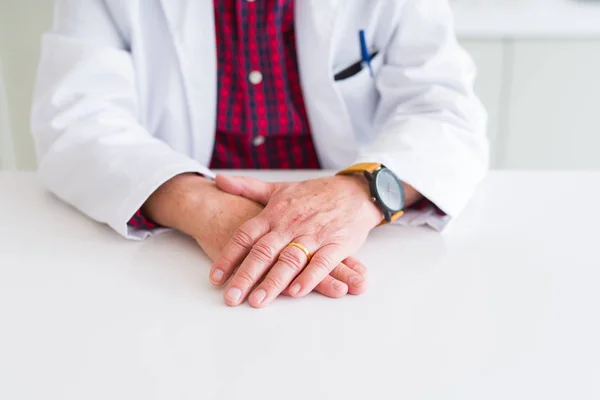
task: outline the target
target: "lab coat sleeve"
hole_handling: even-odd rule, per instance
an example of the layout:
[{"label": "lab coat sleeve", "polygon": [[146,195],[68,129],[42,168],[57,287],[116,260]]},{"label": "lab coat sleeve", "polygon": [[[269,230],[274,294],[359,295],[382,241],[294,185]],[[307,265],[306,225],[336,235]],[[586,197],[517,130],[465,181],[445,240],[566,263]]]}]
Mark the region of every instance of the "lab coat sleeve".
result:
[{"label": "lab coat sleeve", "polygon": [[211,176],[209,170],[195,161],[173,150],[165,143],[155,138],[146,130],[141,122],[134,68],[131,56],[103,1],[99,0],[59,0],[55,10],[55,24],[53,30],[43,37],[41,60],[38,74],[31,121],[39,162],[39,177],[42,183],[57,196],[93,219],[108,224],[123,236],[134,239],[141,239],[149,235],[149,231],[138,231],[128,226],[127,222],[152,193],[163,183],[180,173],[195,172]]},{"label": "lab coat sleeve", "polygon": [[426,224],[441,230],[460,213],[485,175],[488,165],[488,143],[485,133],[487,121],[487,114],[472,90],[476,70],[471,59],[459,45],[454,33],[453,20],[447,0],[407,0],[401,10],[400,20],[385,56],[384,65],[378,74],[376,84],[381,96],[376,118],[378,132],[377,139],[360,153],[357,162],[379,162],[391,169],[404,181],[412,186],[437,206],[439,210],[432,206],[416,211],[410,211],[398,222],[408,224]]}]

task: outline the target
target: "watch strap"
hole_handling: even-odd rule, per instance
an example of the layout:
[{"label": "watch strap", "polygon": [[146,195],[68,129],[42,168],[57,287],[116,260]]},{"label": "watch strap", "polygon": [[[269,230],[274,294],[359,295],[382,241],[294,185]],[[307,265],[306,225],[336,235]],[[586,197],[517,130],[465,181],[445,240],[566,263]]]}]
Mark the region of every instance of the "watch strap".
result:
[{"label": "watch strap", "polygon": [[[389,223],[391,223],[395,221],[401,217],[403,214],[404,216],[404,211],[400,211],[392,215]],[[388,223],[385,219],[378,225],[380,226],[388,224]]]},{"label": "watch strap", "polygon": [[372,173],[383,166],[379,163],[358,163],[360,164],[355,164],[337,173],[337,175],[347,175],[359,173],[363,173],[367,171]]}]

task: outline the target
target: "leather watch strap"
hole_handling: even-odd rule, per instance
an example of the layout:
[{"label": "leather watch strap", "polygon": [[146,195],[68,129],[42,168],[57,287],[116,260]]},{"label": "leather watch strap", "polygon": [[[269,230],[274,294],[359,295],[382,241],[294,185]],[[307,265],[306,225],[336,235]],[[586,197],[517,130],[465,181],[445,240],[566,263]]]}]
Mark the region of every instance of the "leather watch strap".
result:
[{"label": "leather watch strap", "polygon": [[375,171],[380,168],[381,168],[382,164],[378,163],[358,163],[360,164],[355,164],[337,173],[337,175],[347,175],[359,173],[361,174],[366,171],[373,173]]},{"label": "leather watch strap", "polygon": [[[390,222],[393,222],[400,218],[403,214],[404,216],[404,211],[399,211],[398,213],[392,214]],[[382,225],[386,224],[386,223],[385,219],[380,225]]]}]

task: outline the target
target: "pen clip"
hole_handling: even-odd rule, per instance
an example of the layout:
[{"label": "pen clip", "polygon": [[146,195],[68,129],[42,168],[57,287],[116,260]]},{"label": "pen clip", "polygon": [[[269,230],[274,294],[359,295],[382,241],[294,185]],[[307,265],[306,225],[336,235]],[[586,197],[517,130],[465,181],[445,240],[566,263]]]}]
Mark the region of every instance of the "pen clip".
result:
[{"label": "pen clip", "polygon": [[371,61],[371,57],[370,53],[368,49],[368,45],[366,39],[366,35],[364,30],[360,30],[359,33],[359,38],[361,53],[361,57],[363,64],[367,64],[366,65],[369,69],[371,77],[374,77],[374,72],[372,68]]}]

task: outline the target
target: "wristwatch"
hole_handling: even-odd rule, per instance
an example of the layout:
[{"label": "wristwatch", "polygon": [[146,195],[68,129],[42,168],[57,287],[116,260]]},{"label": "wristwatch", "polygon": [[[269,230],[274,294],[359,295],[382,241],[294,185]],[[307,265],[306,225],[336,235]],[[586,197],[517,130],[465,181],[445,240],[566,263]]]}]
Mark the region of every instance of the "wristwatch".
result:
[{"label": "wristwatch", "polygon": [[352,166],[339,172],[337,175],[363,174],[369,182],[370,193],[375,204],[383,214],[385,219],[381,224],[393,222],[404,214],[406,198],[404,187],[401,180],[389,169],[378,163],[360,163]]}]

